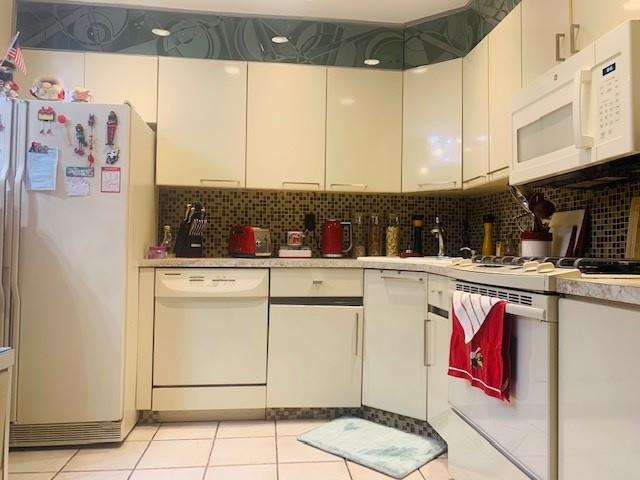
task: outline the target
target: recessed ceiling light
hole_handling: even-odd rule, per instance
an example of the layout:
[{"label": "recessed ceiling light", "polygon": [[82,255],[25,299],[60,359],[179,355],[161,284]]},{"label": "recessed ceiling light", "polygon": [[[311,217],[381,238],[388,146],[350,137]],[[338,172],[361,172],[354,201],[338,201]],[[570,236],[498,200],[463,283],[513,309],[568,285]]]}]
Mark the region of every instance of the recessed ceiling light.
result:
[{"label": "recessed ceiling light", "polygon": [[380,64],[380,60],[374,58],[364,59],[364,63],[369,66],[375,66]]},{"label": "recessed ceiling light", "polygon": [[169,30],[160,28],[153,28],[152,31],[152,33],[158,36],[162,37],[166,37],[172,34],[171,33]]},{"label": "recessed ceiling light", "polygon": [[281,44],[288,43],[289,41],[289,39],[285,36],[275,36],[273,37],[272,38],[272,42],[277,44]]}]

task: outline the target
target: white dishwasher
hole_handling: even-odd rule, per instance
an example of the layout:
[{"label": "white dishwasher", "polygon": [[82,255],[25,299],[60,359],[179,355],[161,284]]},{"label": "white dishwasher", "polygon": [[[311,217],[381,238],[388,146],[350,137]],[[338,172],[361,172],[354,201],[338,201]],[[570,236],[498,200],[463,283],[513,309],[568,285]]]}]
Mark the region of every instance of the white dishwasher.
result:
[{"label": "white dishwasher", "polygon": [[[169,409],[216,408],[215,401],[208,405],[204,399],[219,399],[222,392],[232,391],[228,398],[243,396],[247,389],[238,391],[239,386],[261,386],[257,393],[252,394],[252,399],[264,397],[267,357],[269,271],[265,269],[212,269],[157,269],[156,274],[153,383],[154,387],[154,409],[163,409],[163,404],[169,405]],[[230,387],[226,391],[215,387]]]}]

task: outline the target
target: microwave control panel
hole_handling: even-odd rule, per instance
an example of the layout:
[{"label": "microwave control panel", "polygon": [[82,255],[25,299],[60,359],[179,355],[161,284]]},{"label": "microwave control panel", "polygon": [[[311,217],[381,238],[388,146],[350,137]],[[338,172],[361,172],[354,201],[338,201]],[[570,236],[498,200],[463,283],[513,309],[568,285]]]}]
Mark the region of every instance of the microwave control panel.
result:
[{"label": "microwave control panel", "polygon": [[620,89],[620,81],[616,67],[616,63],[611,63],[604,66],[601,73],[602,78],[600,80],[598,89],[599,119],[598,140],[602,141],[614,136],[620,125],[621,120]]}]

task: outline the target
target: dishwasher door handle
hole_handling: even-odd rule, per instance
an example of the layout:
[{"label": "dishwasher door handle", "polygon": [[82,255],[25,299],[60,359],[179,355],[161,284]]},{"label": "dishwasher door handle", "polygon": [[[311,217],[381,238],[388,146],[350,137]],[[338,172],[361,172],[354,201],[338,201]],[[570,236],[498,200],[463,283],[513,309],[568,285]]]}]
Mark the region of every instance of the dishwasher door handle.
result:
[{"label": "dishwasher door handle", "polygon": [[359,317],[360,317],[358,312],[356,312],[355,315],[355,356],[357,357],[359,354]]}]

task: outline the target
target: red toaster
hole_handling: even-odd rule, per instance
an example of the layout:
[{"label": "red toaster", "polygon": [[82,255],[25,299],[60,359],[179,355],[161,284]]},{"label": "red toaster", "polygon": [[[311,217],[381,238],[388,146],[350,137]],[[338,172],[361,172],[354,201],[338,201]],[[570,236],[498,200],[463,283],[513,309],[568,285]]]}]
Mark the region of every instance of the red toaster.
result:
[{"label": "red toaster", "polygon": [[270,257],[272,254],[272,247],[270,231],[266,229],[244,225],[234,225],[230,231],[228,248],[229,254],[233,257]]}]

